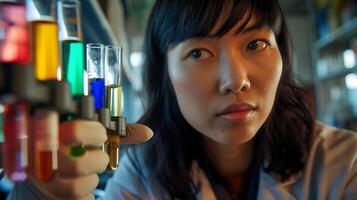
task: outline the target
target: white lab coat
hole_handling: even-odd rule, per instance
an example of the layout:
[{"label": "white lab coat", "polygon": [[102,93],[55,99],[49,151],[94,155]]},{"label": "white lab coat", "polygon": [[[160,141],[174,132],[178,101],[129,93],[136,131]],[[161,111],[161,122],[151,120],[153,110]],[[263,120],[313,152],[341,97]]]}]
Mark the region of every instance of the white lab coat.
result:
[{"label": "white lab coat", "polygon": [[[299,174],[284,182],[279,182],[279,180],[261,170],[259,174],[259,182],[257,192],[257,199],[261,199],[268,200],[272,199],[287,200],[299,199],[304,200],[323,200],[328,199],[333,200],[346,199],[357,200],[357,133],[334,128],[320,123],[316,123],[314,138],[304,170]],[[166,192],[157,184],[155,180],[148,180],[144,169],[137,169],[129,162],[128,158],[124,157],[121,162],[121,167],[107,183],[105,199],[115,200],[122,199],[128,200],[145,199],[168,199]],[[211,184],[203,171],[198,167],[193,167],[197,178],[201,185],[199,193],[197,194],[196,199],[211,200],[226,198],[214,193]]]}]

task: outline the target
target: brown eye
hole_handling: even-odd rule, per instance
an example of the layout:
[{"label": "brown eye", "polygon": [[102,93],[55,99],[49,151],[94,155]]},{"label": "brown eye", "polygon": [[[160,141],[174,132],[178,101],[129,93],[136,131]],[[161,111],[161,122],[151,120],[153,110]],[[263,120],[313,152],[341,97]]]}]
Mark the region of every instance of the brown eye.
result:
[{"label": "brown eye", "polygon": [[200,58],[202,54],[201,50],[196,49],[198,50],[193,50],[190,55],[191,58],[195,60]]},{"label": "brown eye", "polygon": [[266,41],[260,40],[253,40],[255,41],[250,42],[247,47],[248,50],[251,51],[261,51],[265,49],[269,46],[271,45]]},{"label": "brown eye", "polygon": [[191,50],[189,54],[189,58],[193,60],[197,60],[206,59],[212,56],[212,55],[208,50],[204,49],[194,49],[192,50]]}]

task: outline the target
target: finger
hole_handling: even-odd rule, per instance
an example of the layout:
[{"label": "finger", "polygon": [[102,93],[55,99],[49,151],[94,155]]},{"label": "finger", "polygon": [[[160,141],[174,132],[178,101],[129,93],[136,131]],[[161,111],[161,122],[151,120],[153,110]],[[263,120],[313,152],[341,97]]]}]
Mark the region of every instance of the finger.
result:
[{"label": "finger", "polygon": [[[94,200],[95,199],[93,194],[89,194],[83,197],[68,198],[65,199],[67,200]],[[63,199],[61,198],[59,199],[57,200],[59,200]]]},{"label": "finger", "polygon": [[42,183],[40,184],[45,184],[48,189],[54,196],[61,197],[60,199],[80,199],[88,197],[90,198],[91,193],[97,186],[99,182],[99,180],[98,175],[94,174],[91,174],[91,175],[80,177],[68,179],[65,179],[58,176],[52,181],[47,183]]},{"label": "finger", "polygon": [[[87,195],[86,196],[73,198],[66,198],[66,200],[94,200],[95,199],[93,194],[92,193]],[[60,198],[59,200],[61,200]]]},{"label": "finger", "polygon": [[127,131],[128,135],[124,137],[121,138],[121,144],[133,144],[142,143],[150,139],[153,135],[153,131],[148,127],[144,125],[138,124],[127,124]]},{"label": "finger", "polygon": [[106,168],[109,162],[109,158],[108,154],[100,150],[94,150],[86,151],[84,155],[77,157],[73,158],[69,156],[68,151],[69,147],[65,148],[61,148],[58,153],[58,175],[64,178],[81,176],[85,176],[90,174],[99,173],[103,172]]},{"label": "finger", "polygon": [[60,127],[60,140],[63,144],[74,145],[82,144],[85,145],[90,145],[99,146],[103,144],[107,139],[106,129],[105,128],[101,123],[94,121],[79,120],[76,120],[72,121],[67,121],[61,124]]},{"label": "finger", "polygon": [[76,200],[94,200],[95,199],[93,194],[90,194],[88,195],[78,199]]}]

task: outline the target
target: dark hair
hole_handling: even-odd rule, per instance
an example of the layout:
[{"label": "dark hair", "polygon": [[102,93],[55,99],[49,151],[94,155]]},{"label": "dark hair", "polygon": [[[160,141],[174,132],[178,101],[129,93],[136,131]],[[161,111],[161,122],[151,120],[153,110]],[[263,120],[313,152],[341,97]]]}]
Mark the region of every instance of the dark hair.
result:
[{"label": "dark hair", "polygon": [[[168,75],[167,64],[167,51],[170,45],[176,44],[190,38],[207,36],[211,33],[224,9],[229,5],[230,11],[229,16],[214,36],[221,37],[240,21],[244,20],[241,30],[245,27],[251,17],[256,16],[259,23],[272,29],[275,35],[283,61],[283,69],[273,108],[268,118],[258,132],[255,154],[255,162],[259,167],[263,167],[266,172],[271,173],[285,180],[303,169],[310,144],[314,123],[314,117],[312,111],[312,101],[307,92],[295,84],[292,77],[291,48],[287,27],[281,9],[276,0],[157,0],[152,10],[147,26],[144,49],[145,53],[144,78],[147,108],[139,122],[148,126],[154,131],[154,137],[149,141],[141,145],[134,147],[133,151],[129,151],[129,156],[136,162],[140,156],[151,175],[165,188],[172,197],[188,199],[194,198],[195,191],[190,175],[190,169],[193,160],[197,160],[200,166],[205,170],[212,168],[201,138],[202,136],[185,120],[180,111],[173,88]],[[247,13],[249,17],[245,17]]]}]

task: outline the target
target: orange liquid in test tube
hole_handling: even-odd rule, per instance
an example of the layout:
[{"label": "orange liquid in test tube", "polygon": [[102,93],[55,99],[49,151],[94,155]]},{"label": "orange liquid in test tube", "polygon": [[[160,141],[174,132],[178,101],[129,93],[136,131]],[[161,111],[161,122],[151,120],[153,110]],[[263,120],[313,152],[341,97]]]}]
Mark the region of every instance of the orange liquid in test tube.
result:
[{"label": "orange liquid in test tube", "polygon": [[58,142],[59,120],[58,113],[52,110],[46,109],[40,109],[35,111],[33,122],[34,127],[32,131],[34,139],[34,157],[33,172],[36,178],[43,181],[48,181],[54,176],[54,172],[57,168],[57,162]]},{"label": "orange liquid in test tube", "polygon": [[53,176],[53,170],[56,169],[55,164],[52,162],[56,162],[53,159],[57,157],[57,156],[52,155],[55,153],[51,151],[40,151],[36,152],[38,155],[35,162],[36,162],[36,178],[43,181],[50,181]]}]

